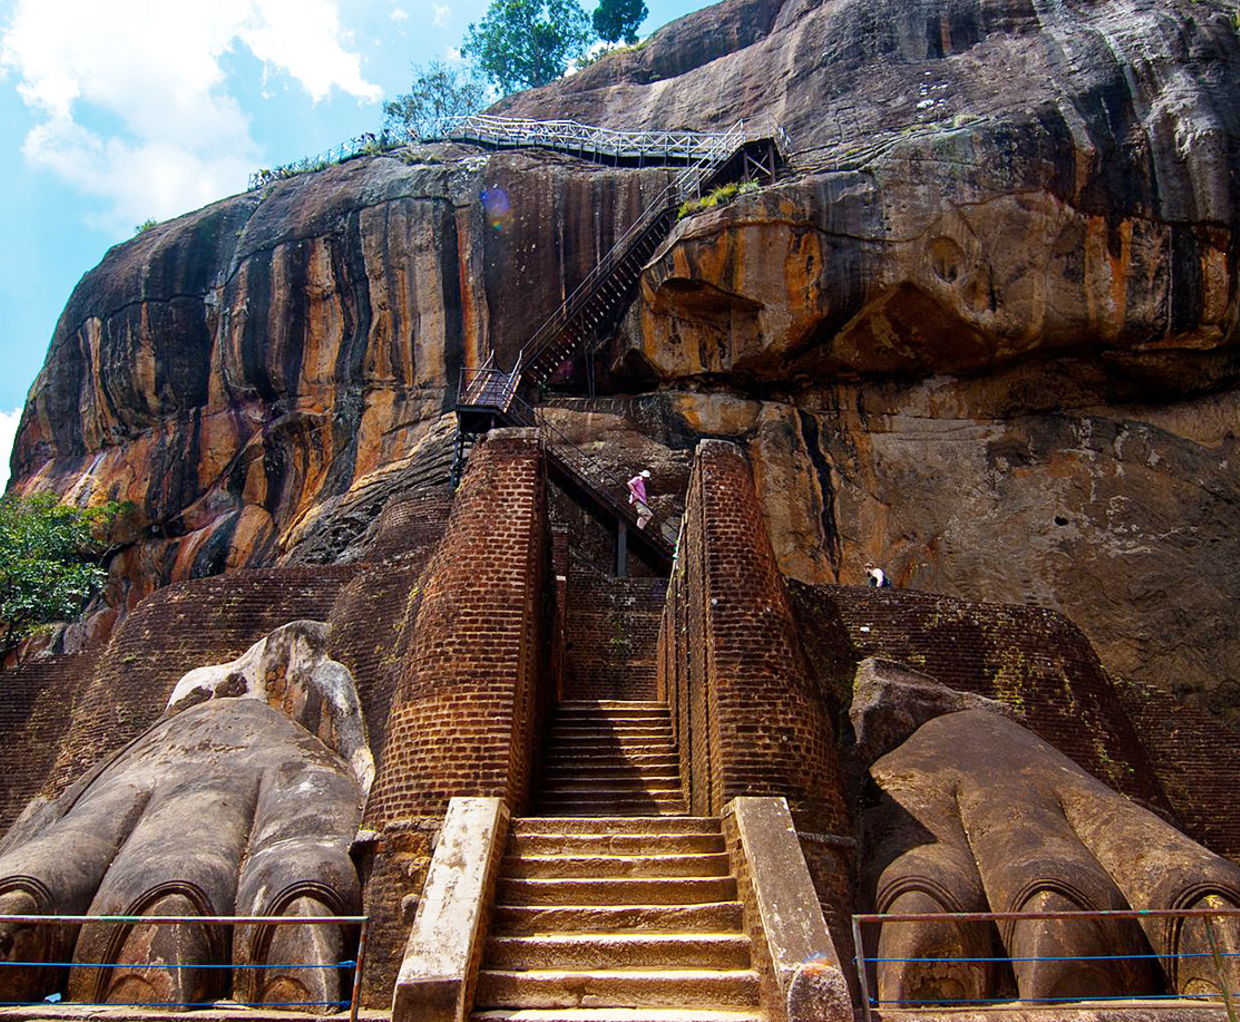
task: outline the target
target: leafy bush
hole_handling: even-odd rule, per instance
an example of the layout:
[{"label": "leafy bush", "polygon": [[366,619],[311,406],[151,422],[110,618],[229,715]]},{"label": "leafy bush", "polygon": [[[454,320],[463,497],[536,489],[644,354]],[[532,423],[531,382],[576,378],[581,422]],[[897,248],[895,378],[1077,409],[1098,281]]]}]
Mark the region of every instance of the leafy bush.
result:
[{"label": "leafy bush", "polygon": [[102,589],[107,571],[97,563],[105,531],[125,508],[116,502],[86,509],[62,505],[54,494],[46,493],[23,497],[8,495],[0,499],[0,664],[8,653],[49,623],[73,619],[89,599]]}]

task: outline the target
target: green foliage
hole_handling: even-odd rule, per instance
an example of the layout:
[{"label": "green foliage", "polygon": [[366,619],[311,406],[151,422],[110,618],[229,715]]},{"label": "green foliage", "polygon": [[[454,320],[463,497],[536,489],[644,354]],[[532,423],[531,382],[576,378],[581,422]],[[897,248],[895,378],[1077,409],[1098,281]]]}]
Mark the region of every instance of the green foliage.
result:
[{"label": "green foliage", "polygon": [[503,95],[524,89],[543,85],[563,75],[569,62],[581,59],[593,40],[590,18],[575,0],[493,0],[482,20],[469,26],[461,51],[494,86]]},{"label": "green foliage", "polygon": [[87,510],[60,504],[55,494],[38,494],[28,497],[6,496],[0,499],[0,660],[47,623],[72,619],[103,586],[107,571],[95,562],[101,552],[102,534],[124,508],[115,502]]},{"label": "green foliage", "polygon": [[593,27],[599,37],[614,44],[622,39],[630,46],[637,42],[637,30],[649,14],[644,0],[600,0],[600,4],[593,13]]},{"label": "green foliage", "polygon": [[706,195],[696,199],[686,200],[680,207],[677,214],[677,220],[705,209],[727,204],[738,196],[749,194],[757,191],[759,187],[757,183],[752,181],[738,183],[731,183],[717,187]]},{"label": "green foliage", "polygon": [[384,103],[384,133],[421,139],[441,136],[445,120],[455,117],[475,113],[485,105],[487,94],[485,85],[472,74],[441,60],[433,60],[424,65],[411,64],[413,74],[411,91]]},{"label": "green foliage", "polygon": [[135,236],[146,232],[152,229],[158,225],[158,221],[154,219],[148,219],[135,226]]}]

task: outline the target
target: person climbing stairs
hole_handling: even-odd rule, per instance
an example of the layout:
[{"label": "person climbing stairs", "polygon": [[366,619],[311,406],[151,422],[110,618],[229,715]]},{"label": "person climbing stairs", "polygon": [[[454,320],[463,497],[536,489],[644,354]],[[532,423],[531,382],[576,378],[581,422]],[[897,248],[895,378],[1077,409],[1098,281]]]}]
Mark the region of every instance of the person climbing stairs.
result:
[{"label": "person climbing stairs", "polygon": [[646,701],[561,702],[545,743],[538,805],[542,816],[513,819],[474,1002],[473,1022],[761,1022],[759,982],[719,818],[689,816],[680,780],[679,763],[666,704]]}]

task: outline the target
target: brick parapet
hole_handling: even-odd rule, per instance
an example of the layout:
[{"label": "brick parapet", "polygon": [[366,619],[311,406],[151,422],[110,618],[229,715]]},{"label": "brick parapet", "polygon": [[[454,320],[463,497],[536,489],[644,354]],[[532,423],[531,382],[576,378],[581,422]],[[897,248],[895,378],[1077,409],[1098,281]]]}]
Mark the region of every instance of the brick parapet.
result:
[{"label": "brick parapet", "polygon": [[1240,863],[1240,815],[1235,810],[1236,781],[1240,774],[1240,752],[1235,731],[1203,712],[1180,702],[1168,692],[1138,683],[1120,682],[1114,686],[1148,754],[1149,762],[1184,830],[1190,837],[1220,854]]},{"label": "brick parapet", "polygon": [[545,525],[545,480],[538,435],[527,430],[497,430],[474,449],[443,538],[426,571],[407,657],[400,670],[380,768],[366,811],[366,827],[379,831],[394,820],[440,816],[453,796],[501,797],[518,813],[528,800],[534,736],[538,721],[538,677],[544,605],[542,579],[549,554]]},{"label": "brick parapet", "polygon": [[659,690],[668,692],[682,746],[690,751],[690,779],[694,809],[718,814],[729,799],[745,795],[773,795],[786,797],[799,828],[816,832],[850,833],[851,827],[843,795],[832,722],[806,662],[789,599],[765,528],[748,461],[737,446],[719,441],[703,441],[699,446],[690,485],[678,559],[662,624]]},{"label": "brick parapet", "polygon": [[[851,666],[865,657],[880,656],[907,663],[953,688],[1001,700],[1019,710],[1030,729],[1106,783],[1168,819],[1175,819],[1131,722],[1087,637],[1068,619],[1054,610],[1035,606],[987,604],[916,591],[855,586],[809,585],[793,582],[788,586],[809,645],[838,645],[841,634],[849,647],[846,657],[837,657],[823,672],[823,684],[837,685],[832,697],[845,707],[850,697]],[[830,633],[823,642],[817,634],[826,628]]]}]

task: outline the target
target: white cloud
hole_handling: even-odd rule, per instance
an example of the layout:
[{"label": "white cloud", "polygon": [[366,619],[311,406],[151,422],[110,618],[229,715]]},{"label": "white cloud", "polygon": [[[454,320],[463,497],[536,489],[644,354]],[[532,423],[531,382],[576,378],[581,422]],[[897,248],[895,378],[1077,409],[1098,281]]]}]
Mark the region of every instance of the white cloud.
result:
[{"label": "white cloud", "polygon": [[20,408],[8,413],[0,412],[0,492],[3,492],[9,477],[9,462],[16,432],[21,414]]},{"label": "white cloud", "polygon": [[402,8],[398,7],[392,10],[389,16],[391,20],[401,22],[408,20],[410,14]]},{"label": "white cloud", "polygon": [[439,27],[447,27],[448,20],[452,13],[452,8],[449,6],[436,4],[432,3],[433,14],[433,24]]},{"label": "white cloud", "polygon": [[364,79],[359,56],[347,49],[350,41],[339,20],[335,0],[68,0],[19,0],[0,40],[0,74],[14,73],[22,100],[43,119],[24,139],[23,153],[31,165],[51,171],[85,193],[105,201],[107,227],[122,234],[147,217],[166,218],[241,188],[261,155],[250,134],[248,119],[229,90],[221,58],[243,45],[264,65],[264,77],[287,73],[317,102],[336,89],[370,102],[381,98],[381,90]]},{"label": "white cloud", "polygon": [[446,59],[451,62],[459,62],[463,60],[461,52],[459,48],[451,46],[446,48]]}]

